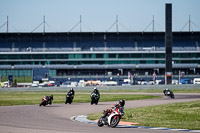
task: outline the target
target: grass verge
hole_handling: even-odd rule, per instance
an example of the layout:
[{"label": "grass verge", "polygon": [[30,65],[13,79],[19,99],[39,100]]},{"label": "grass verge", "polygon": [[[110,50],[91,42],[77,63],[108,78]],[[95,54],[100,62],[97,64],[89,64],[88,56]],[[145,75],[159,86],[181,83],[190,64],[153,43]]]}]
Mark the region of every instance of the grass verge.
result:
[{"label": "grass verge", "polygon": [[[125,114],[122,118],[122,121],[135,122],[140,123],[139,127],[140,126],[159,127],[171,128],[186,129],[196,130],[200,130],[200,101],[194,101],[192,102],[176,103],[164,105],[145,107],[130,109],[125,109]],[[94,120],[100,118],[101,114],[103,113],[100,113],[96,114],[92,114],[88,115],[88,119]]]},{"label": "grass verge", "polygon": [[[54,95],[54,98],[53,103],[65,103],[65,98],[66,96],[64,92],[60,92],[60,94],[58,91],[54,92],[50,91],[35,91],[33,92],[19,91],[17,92],[1,92],[0,95],[0,106],[20,105],[25,105],[40,104],[41,100],[41,98],[45,95]],[[122,95],[116,94],[101,94],[100,102],[111,101],[118,101],[119,99],[132,100],[146,99],[159,98],[159,96],[139,95],[132,95],[126,94]],[[73,102],[80,103],[86,102],[90,102],[90,94],[76,94],[74,98]]]}]

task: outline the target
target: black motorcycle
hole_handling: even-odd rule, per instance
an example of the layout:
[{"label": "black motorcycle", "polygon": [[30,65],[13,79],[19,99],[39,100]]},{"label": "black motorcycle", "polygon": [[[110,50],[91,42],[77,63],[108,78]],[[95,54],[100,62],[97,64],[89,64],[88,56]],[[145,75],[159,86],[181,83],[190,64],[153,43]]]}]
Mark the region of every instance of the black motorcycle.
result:
[{"label": "black motorcycle", "polygon": [[70,105],[72,103],[74,96],[72,92],[70,92],[66,95],[66,99],[65,104],[69,103]]},{"label": "black motorcycle", "polygon": [[99,94],[97,94],[93,92],[92,94],[91,92],[91,105],[96,104],[97,105],[100,97]]},{"label": "black motorcycle", "polygon": [[53,95],[49,96],[44,96],[46,97],[42,98],[42,101],[39,106],[43,106],[41,105],[45,106],[49,104],[51,105],[53,100]]},{"label": "black motorcycle", "polygon": [[175,98],[174,93],[172,91],[168,90],[169,91],[164,91],[164,95],[173,99]]}]

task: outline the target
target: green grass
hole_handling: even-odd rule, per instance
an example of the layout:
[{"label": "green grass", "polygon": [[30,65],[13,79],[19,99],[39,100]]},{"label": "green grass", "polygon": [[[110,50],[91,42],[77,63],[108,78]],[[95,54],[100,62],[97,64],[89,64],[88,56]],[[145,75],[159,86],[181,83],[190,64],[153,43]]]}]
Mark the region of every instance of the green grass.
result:
[{"label": "green grass", "polygon": [[[0,95],[0,106],[20,105],[25,105],[38,104],[40,103],[43,96],[46,95],[52,95],[53,93],[54,98],[53,103],[55,103],[64,104],[66,95],[66,92],[61,91],[63,92],[55,91],[57,92],[51,91],[35,91],[31,92],[23,91],[20,91],[16,92],[1,92]],[[156,98],[160,98],[157,96],[152,96],[146,95],[148,96],[142,95],[130,95],[126,94],[122,95],[116,94],[101,94],[100,102],[111,101],[118,101],[119,99],[132,100],[147,99]],[[76,94],[74,98],[73,102],[80,103],[90,102],[90,94]]]},{"label": "green grass", "polygon": [[[125,114],[122,118],[122,122],[123,121],[135,122],[140,123],[139,126],[161,127],[170,128],[190,129],[193,130],[200,130],[200,101],[195,101],[193,102],[177,103],[157,106],[145,107],[130,109],[125,109]],[[100,113],[96,114],[90,114],[87,118],[94,120],[99,118],[99,117],[103,114]]]}]

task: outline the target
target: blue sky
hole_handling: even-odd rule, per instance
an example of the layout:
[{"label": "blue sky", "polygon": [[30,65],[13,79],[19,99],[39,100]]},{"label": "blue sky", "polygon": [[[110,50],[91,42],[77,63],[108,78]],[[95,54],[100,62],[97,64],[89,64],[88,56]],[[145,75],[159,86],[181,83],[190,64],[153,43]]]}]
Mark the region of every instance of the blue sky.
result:
[{"label": "blue sky", "polygon": [[[165,3],[172,3],[173,17],[173,31],[184,31],[188,30],[188,26],[182,29],[187,22],[189,18],[189,14],[191,15],[191,19],[193,23],[191,27],[193,31],[200,31],[200,0],[0,0],[0,26],[2,26],[6,21],[7,14],[9,17],[9,32],[30,32],[34,30],[43,20],[44,15],[49,26],[46,25],[46,32],[68,32],[72,27],[78,23],[81,15],[82,17],[82,31],[94,31],[103,32],[107,31],[112,24],[116,21],[116,15],[118,15],[118,27],[119,31],[142,31],[151,23],[153,19],[153,14],[155,19],[155,31],[165,31]],[[40,32],[44,31],[42,26],[35,30],[35,32]],[[3,26],[0,30],[0,32],[6,32],[6,26]],[[80,31],[79,25],[72,31]],[[116,27],[114,26],[108,31],[116,31]],[[144,31],[152,31],[152,24],[151,26]]]}]

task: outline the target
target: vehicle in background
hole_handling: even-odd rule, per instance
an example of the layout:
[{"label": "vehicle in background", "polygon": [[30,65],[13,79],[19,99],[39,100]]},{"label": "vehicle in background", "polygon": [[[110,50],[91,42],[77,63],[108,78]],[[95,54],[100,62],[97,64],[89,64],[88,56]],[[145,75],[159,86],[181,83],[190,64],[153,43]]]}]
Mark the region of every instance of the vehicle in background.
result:
[{"label": "vehicle in background", "polygon": [[34,87],[38,87],[39,85],[39,81],[33,81],[32,85],[30,86]]},{"label": "vehicle in background", "polygon": [[3,87],[4,88],[9,87],[9,82],[7,81],[5,82],[1,82],[1,87]]},{"label": "vehicle in background", "polygon": [[200,84],[200,78],[194,78],[193,83],[196,84]]},{"label": "vehicle in background", "polygon": [[59,87],[60,86],[60,82],[59,81],[55,81],[54,86],[55,86]]},{"label": "vehicle in background", "polygon": [[156,85],[160,84],[164,84],[162,80],[156,80],[155,83]]},{"label": "vehicle in background", "polygon": [[174,85],[178,85],[179,83],[179,81],[177,80],[172,80],[172,84]]},{"label": "vehicle in background", "polygon": [[115,86],[119,84],[115,81],[113,80],[110,80],[102,82],[102,85],[105,86]]},{"label": "vehicle in background", "polygon": [[65,81],[67,82],[61,83],[63,84],[59,86],[61,87],[76,87],[77,86],[77,82]]},{"label": "vehicle in background", "polygon": [[98,86],[102,83],[101,82],[100,80],[88,80],[88,81],[83,83],[85,83],[85,86]]},{"label": "vehicle in background", "polygon": [[85,81],[84,80],[80,80],[77,85],[79,87],[84,87],[85,85]]},{"label": "vehicle in background", "polygon": [[179,84],[192,84],[192,81],[189,79],[183,78],[185,79],[181,79]]},{"label": "vehicle in background", "polygon": [[34,87],[38,87],[38,84],[33,83],[31,86]]},{"label": "vehicle in background", "polygon": [[118,81],[118,85],[125,86],[130,86],[131,84],[130,79],[122,79]]},{"label": "vehicle in background", "polygon": [[156,83],[152,80],[149,80],[148,85],[154,85]]},{"label": "vehicle in background", "polygon": [[31,87],[32,85],[32,83],[17,83],[17,86],[15,87]]},{"label": "vehicle in background", "polygon": [[148,83],[146,80],[142,79],[140,80],[138,80],[137,83],[139,85],[147,85]]}]

